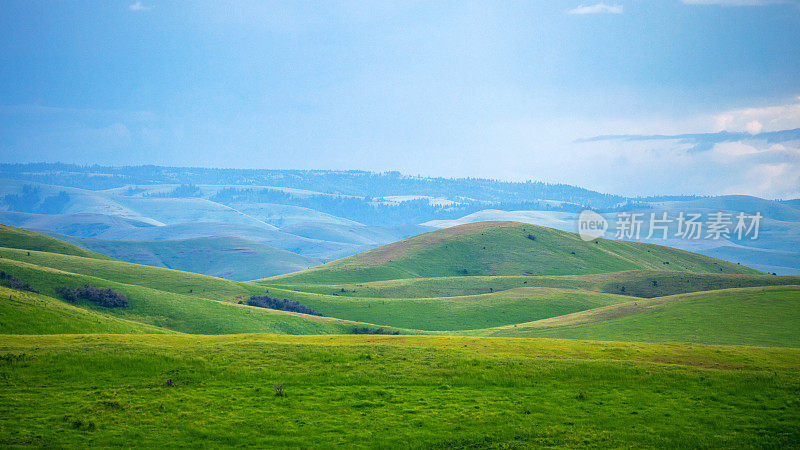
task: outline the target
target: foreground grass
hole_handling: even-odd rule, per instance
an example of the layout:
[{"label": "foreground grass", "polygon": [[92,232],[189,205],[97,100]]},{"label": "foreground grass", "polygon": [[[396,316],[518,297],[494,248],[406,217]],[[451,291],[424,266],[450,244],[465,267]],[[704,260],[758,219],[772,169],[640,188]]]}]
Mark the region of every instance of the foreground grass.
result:
[{"label": "foreground grass", "polygon": [[[688,345],[611,343],[549,340],[404,336],[287,336],[265,335],[210,336],[0,336],[0,446],[71,446],[206,447],[233,446],[274,447],[527,447],[531,446],[608,447],[760,447],[791,446],[800,441],[800,350]],[[285,398],[274,395],[273,383],[284,383]]]}]

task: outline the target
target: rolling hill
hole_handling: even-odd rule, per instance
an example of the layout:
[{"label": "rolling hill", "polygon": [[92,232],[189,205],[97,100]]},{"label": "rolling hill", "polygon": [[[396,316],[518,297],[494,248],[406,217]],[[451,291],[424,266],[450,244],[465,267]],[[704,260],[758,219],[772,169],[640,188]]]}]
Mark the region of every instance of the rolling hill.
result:
[{"label": "rolling hill", "polygon": [[534,276],[469,276],[426,278],[413,278],[357,283],[325,284],[283,284],[266,281],[260,282],[286,290],[298,290],[305,292],[345,297],[392,298],[449,297],[488,294],[518,288],[537,287],[580,290],[648,298],[702,291],[744,287],[783,285],[800,285],[800,277],[786,276],[738,274],[694,273],[670,271],[626,271],[589,275]]},{"label": "rolling hill", "polygon": [[650,244],[599,239],[588,242],[581,240],[577,234],[533,225],[514,222],[477,222],[429,232],[301,272],[271,279],[270,282],[291,284],[304,283],[361,282],[420,277],[589,274],[630,270],[663,270],[692,272],[756,274],[760,272],[747,267],[681,250]]},{"label": "rolling hill", "polygon": [[629,301],[629,297],[618,295],[568,289],[533,287],[520,287],[493,293],[445,297],[380,298],[348,297],[318,294],[270,288],[268,294],[282,298],[289,298],[311,307],[327,316],[342,318],[354,321],[378,324],[415,331],[436,331],[469,330],[525,322],[542,318],[554,317],[607,305]]},{"label": "rolling hill", "polygon": [[[103,309],[86,303],[76,306],[113,318],[124,319],[182,332],[210,334],[267,331],[286,333],[326,333],[347,332],[359,323],[417,334],[445,333],[525,335],[536,321],[554,320],[630,303],[632,298],[661,300],[693,292],[720,293],[726,289],[800,284],[800,278],[760,274],[746,267],[686,252],[647,244],[610,241],[584,242],[571,233],[511,222],[489,222],[438,230],[295,274],[246,283],[100,257],[75,255],[87,251],[47,236],[10,227],[0,237],[7,243],[23,235],[25,244],[52,251],[0,247],[0,268],[55,299],[60,286],[74,287],[86,284],[115,289],[129,297],[131,304],[127,309]],[[326,317],[310,316],[239,305],[240,301],[255,293],[291,300],[316,310]],[[189,239],[181,249],[159,249],[164,241],[154,242],[149,250],[156,256],[203,258],[210,263],[228,248],[224,245],[205,247]],[[764,345],[795,342],[776,331],[772,341],[763,338]],[[692,341],[706,338],[676,327],[676,335]],[[549,263],[569,275],[536,275],[533,271],[550,271]],[[459,261],[468,272],[440,265],[447,261]],[[765,321],[755,323],[756,333],[768,333],[769,323]],[[795,301],[789,291],[777,291],[788,305]],[[398,274],[401,269],[407,278],[379,279],[385,275]],[[421,277],[430,273],[441,273],[443,268],[448,277]],[[131,251],[143,251],[138,242],[132,244]],[[480,271],[498,273],[502,275],[482,275]],[[691,310],[677,310],[681,314],[691,314]],[[783,319],[795,320],[789,313]]]},{"label": "rolling hill", "polygon": [[[643,244],[603,241],[583,243],[569,233],[514,223],[492,223],[435,232],[350,258],[363,266],[356,275],[374,278],[404,270],[409,278],[342,282],[342,271],[314,270],[247,283],[119,261],[97,255],[54,238],[8,227],[0,229],[0,243],[36,249],[0,247],[0,270],[30,284],[39,294],[0,287],[0,405],[11,414],[0,414],[0,446],[81,447],[123,446],[132,441],[143,446],[208,444],[214,446],[306,447],[321,443],[355,446],[377,442],[400,447],[572,447],[596,444],[608,447],[682,447],[791,446],[798,439],[798,355],[800,344],[800,278],[760,274],[745,267],[686,252]],[[88,285],[116,290],[129,298],[129,307],[107,308],[81,300],[71,305],[58,298],[57,288]],[[445,277],[421,277],[449,258],[468,265],[468,270],[505,273],[547,268],[548,261],[572,275],[471,275],[458,272]],[[238,304],[252,293],[299,301],[328,316],[321,317]],[[355,327],[402,332],[402,336],[347,336]],[[620,267],[639,269],[609,272]]]},{"label": "rolling hill", "polygon": [[[8,296],[0,295],[5,332],[22,333],[50,330],[54,332],[116,332],[124,329],[128,321],[185,333],[212,334],[264,332],[296,334],[315,334],[348,333],[356,324],[342,320],[241,305],[237,302],[251,295],[266,293],[265,287],[250,283],[243,283],[186,272],[123,262],[99,255],[47,236],[11,227],[0,228],[0,241],[50,250],[45,251],[0,247],[0,270],[40,291],[40,296],[16,290]],[[59,299],[57,291],[60,287],[74,288],[85,285],[116,290],[128,298],[130,305],[124,308],[105,308],[86,302],[69,306]],[[107,325],[87,326],[101,316],[111,320]],[[53,327],[36,323],[36,317],[53,320]],[[64,321],[76,322],[73,327]],[[22,306],[19,299],[26,299]]]},{"label": "rolling hill", "polygon": [[485,334],[500,336],[566,338],[577,339],[650,342],[692,342],[708,344],[800,347],[800,335],[797,330],[800,323],[800,285],[791,286],[739,288],[677,295],[622,303],[524,324],[492,330]]},{"label": "rolling hill", "polygon": [[166,329],[108,316],[102,313],[81,308],[47,296],[34,293],[15,290],[0,286],[0,334],[29,334],[33,335],[52,334],[155,334],[168,333]]},{"label": "rolling hill", "polygon": [[126,262],[173,269],[241,281],[250,280],[268,275],[277,275],[302,270],[322,263],[319,259],[299,255],[245,239],[226,236],[208,237],[179,240],[149,241],[106,240],[57,236],[61,239],[91,250]]},{"label": "rolling hill", "polygon": [[[74,305],[89,311],[107,316],[141,323],[179,332],[198,334],[222,334],[263,332],[293,334],[345,334],[355,325],[335,319],[240,305],[235,301],[264,290],[253,286],[238,285],[231,281],[164,269],[133,265],[109,267],[102,271],[86,268],[82,271],[95,273],[99,276],[80,274],[11,259],[4,255],[0,260],[0,269],[28,283],[43,294],[54,299],[58,298],[57,289],[61,287],[73,288],[86,285],[112,289],[123,294],[128,298],[130,305],[124,308],[105,308],[84,302]],[[72,261],[73,268],[94,260],[85,259]],[[42,253],[37,255],[40,259],[56,258],[55,254]],[[0,303],[12,302],[0,295]],[[227,303],[213,298],[227,298]],[[50,265],[63,265],[63,260]]]},{"label": "rolling hill", "polygon": [[27,230],[6,225],[0,224],[0,247],[24,250],[39,251],[97,259],[112,259],[103,255],[45,235]]}]

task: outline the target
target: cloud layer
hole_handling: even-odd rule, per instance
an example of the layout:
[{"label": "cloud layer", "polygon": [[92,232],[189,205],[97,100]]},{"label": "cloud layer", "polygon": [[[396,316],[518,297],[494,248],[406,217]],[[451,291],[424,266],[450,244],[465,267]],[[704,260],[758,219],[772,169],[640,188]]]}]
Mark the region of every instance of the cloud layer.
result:
[{"label": "cloud layer", "polygon": [[586,14],[623,14],[623,9],[622,5],[608,5],[603,3],[599,3],[594,5],[582,5],[575,8],[567,11],[568,14],[577,14],[581,15]]}]

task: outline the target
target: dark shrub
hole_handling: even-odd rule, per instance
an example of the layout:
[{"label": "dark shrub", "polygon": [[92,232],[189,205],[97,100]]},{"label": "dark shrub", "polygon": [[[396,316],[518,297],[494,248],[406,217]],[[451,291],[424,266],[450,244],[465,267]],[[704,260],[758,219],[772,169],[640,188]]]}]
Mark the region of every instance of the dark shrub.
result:
[{"label": "dark shrub", "polygon": [[248,305],[258,307],[279,310],[295,312],[318,316],[322,316],[322,314],[298,302],[287,299],[281,299],[269,296],[270,295],[253,295],[247,302]]},{"label": "dark shrub", "polygon": [[31,292],[38,293],[39,291],[32,288],[29,284],[24,282],[18,278],[5,272],[5,271],[0,270],[0,285],[13,289]]},{"label": "dark shrub", "polygon": [[394,331],[381,328],[358,327],[351,329],[350,334],[364,334],[385,335],[398,335],[401,333],[398,331]]},{"label": "dark shrub", "polygon": [[73,303],[82,300],[87,300],[100,306],[112,308],[113,307],[126,307],[130,305],[125,295],[111,289],[105,288],[98,288],[88,285],[84,285],[86,286],[75,288],[60,287],[55,290],[59,295],[67,301]]},{"label": "dark shrub", "polygon": [[526,238],[533,241],[537,240],[536,239],[535,235],[531,234],[527,234]]}]

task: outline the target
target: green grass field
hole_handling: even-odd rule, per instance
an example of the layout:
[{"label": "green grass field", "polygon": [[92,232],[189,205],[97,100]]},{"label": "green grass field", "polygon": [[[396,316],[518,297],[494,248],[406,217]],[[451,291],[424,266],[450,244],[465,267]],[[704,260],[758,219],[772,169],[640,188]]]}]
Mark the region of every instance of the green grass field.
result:
[{"label": "green grass field", "polygon": [[[665,344],[640,344],[489,338],[366,336],[310,337],[262,335],[219,336],[59,336],[34,337],[0,336],[0,442],[1,446],[80,447],[134,446],[141,447],[311,447],[400,448],[647,447],[656,448],[789,447],[800,441],[800,376],[800,350]],[[283,383],[284,397],[275,396],[275,383]]]},{"label": "green grass field", "polygon": [[[0,269],[39,290],[38,294],[0,287],[0,447],[273,447],[438,448],[624,447],[674,448],[793,447],[800,441],[800,278],[764,275],[745,267],[663,247],[607,241],[576,242],[573,235],[514,224],[483,225],[432,235],[288,276],[245,283],[95,257],[54,239],[0,232]],[[56,288],[88,285],[116,290],[129,298],[129,307],[106,308],[82,301],[71,305],[59,299]],[[251,293],[299,301],[327,316],[319,317],[240,305]],[[348,335],[355,326],[402,331],[403,336]],[[455,264],[440,266],[451,250]],[[275,384],[281,384],[285,396],[276,396]],[[498,250],[482,253],[496,241]]]}]

